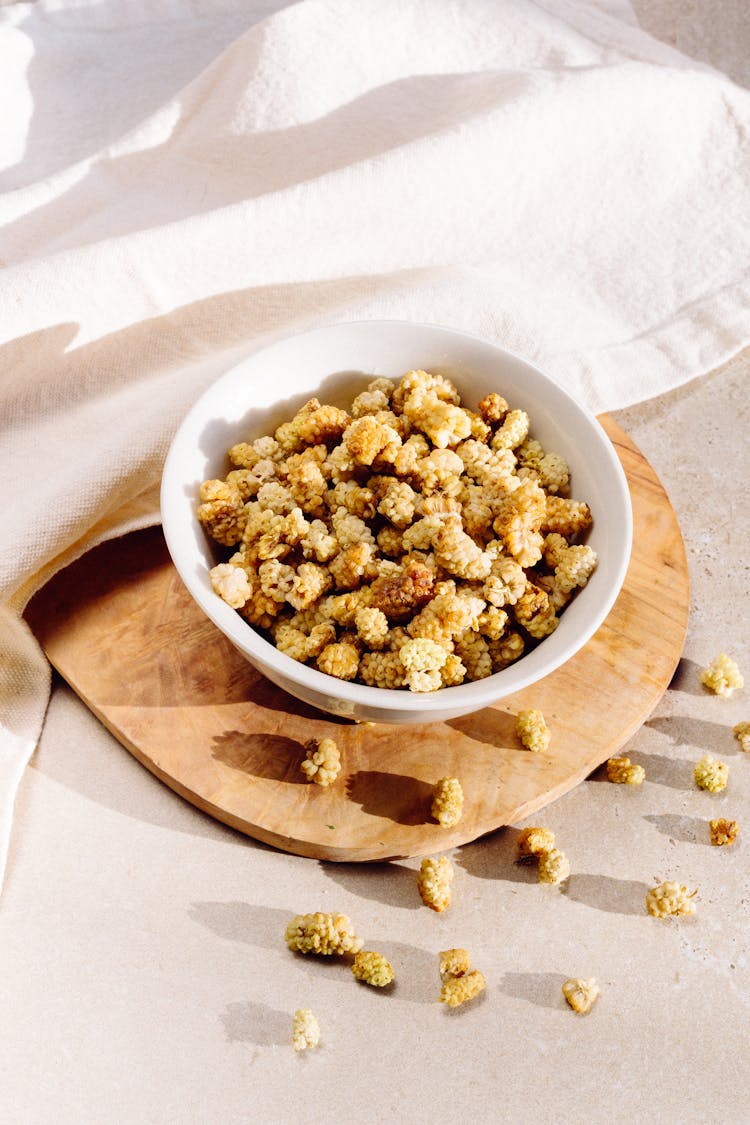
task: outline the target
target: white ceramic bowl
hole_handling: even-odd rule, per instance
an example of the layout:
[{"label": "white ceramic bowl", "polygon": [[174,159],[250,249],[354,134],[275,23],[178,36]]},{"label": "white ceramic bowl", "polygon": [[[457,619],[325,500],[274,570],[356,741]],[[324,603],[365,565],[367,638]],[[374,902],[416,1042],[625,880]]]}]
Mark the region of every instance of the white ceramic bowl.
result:
[{"label": "white ceramic bowl", "polygon": [[[411,723],[443,720],[472,712],[543,678],[570,658],[598,629],[615,601],[625,576],[631,549],[632,519],[628,485],[614,448],[595,418],[549,377],[516,356],[484,340],[441,327],[393,321],[331,325],[281,340],[248,357],[213,384],[193,406],[175,435],[164,466],[161,495],[164,535],[176,568],[196,603],[240,652],[270,680],[299,699],[335,715],[387,723]],[[213,592],[208,573],[218,558],[195,516],[201,481],[225,475],[229,467],[227,451],[234,443],[271,432],[312,396],[345,407],[373,376],[399,377],[417,367],[447,375],[458,387],[463,403],[473,409],[484,395],[494,390],[531,415],[532,436],[567,459],[571,468],[571,495],[590,504],[595,521],[586,541],[598,551],[599,563],[589,582],[565,610],[556,631],[515,664],[483,680],[424,694],[374,688],[338,680],[279,652]]]}]

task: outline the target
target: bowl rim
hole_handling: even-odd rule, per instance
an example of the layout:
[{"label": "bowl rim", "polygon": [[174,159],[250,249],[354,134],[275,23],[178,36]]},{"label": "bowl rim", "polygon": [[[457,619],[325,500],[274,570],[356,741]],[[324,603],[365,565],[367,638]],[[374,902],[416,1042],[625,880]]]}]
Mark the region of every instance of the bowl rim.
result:
[{"label": "bowl rim", "polygon": [[[391,318],[332,322],[280,336],[261,345],[230,366],[206,387],[182,418],[171,441],[164,461],[160,492],[160,505],[163,534],[173,563],[184,585],[205,615],[247,657],[266,671],[270,667],[283,679],[290,680],[314,696],[334,697],[365,709],[404,713],[418,710],[471,712],[536,683],[563,665],[591,639],[607,617],[622,588],[630,560],[633,531],[632,505],[626,476],[614,446],[593,413],[544,370],[514,352],[482,336],[434,323]],[[175,499],[185,482],[179,470],[182,448],[197,419],[205,419],[206,407],[222,386],[237,377],[237,371],[265,353],[306,338],[359,329],[423,330],[450,339],[469,341],[489,349],[550,384],[563,403],[584,419],[611,466],[620,522],[618,528],[624,544],[614,578],[582,633],[576,635],[552,658],[547,659],[540,673],[533,655],[541,651],[541,644],[512,664],[488,677],[426,693],[415,693],[402,689],[379,688],[340,679],[297,661],[278,650],[205,584],[183,556],[182,543],[186,533]]]}]

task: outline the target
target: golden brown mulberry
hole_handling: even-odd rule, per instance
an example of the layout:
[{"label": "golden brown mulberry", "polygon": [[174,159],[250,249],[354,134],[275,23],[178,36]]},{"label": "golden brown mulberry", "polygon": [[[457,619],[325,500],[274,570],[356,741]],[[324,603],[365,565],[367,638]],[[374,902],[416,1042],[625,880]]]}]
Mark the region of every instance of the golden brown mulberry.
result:
[{"label": "golden brown mulberry", "polygon": [[336,633],[335,627],[330,623],[322,623],[313,627],[308,634],[285,620],[274,625],[273,630],[274,641],[278,650],[291,658],[303,663],[319,655],[326,646],[331,644],[335,641]]},{"label": "golden brown mulberry", "polygon": [[262,591],[257,576],[253,577],[249,576],[252,589],[251,596],[238,611],[243,618],[250,624],[263,629],[269,629],[273,626],[275,617],[282,611],[282,604],[269,596]]},{"label": "golden brown mulberry", "polygon": [[440,670],[442,685],[444,687],[456,686],[464,682],[467,673],[467,669],[457,654],[451,653],[447,657],[444,665]]},{"label": "golden brown mulberry", "polygon": [[562,991],[566,1001],[576,1013],[584,1015],[589,1012],[600,994],[600,990],[594,979],[572,978],[565,981],[562,986]]},{"label": "golden brown mulberry", "polygon": [[476,997],[486,988],[486,981],[484,975],[478,970],[473,970],[461,976],[450,978],[443,983],[439,996],[440,1002],[446,1003],[451,1007],[456,1007]]},{"label": "golden brown mulberry", "polygon": [[268,509],[279,515],[286,515],[297,505],[290,489],[277,480],[263,482],[257,493],[257,500],[263,509]]},{"label": "golden brown mulberry", "polygon": [[488,643],[482,635],[468,630],[455,639],[455,650],[467,669],[467,675],[470,680],[479,680],[492,674],[492,663]]},{"label": "golden brown mulberry", "polygon": [[385,525],[378,533],[376,539],[377,545],[383,554],[392,557],[400,557],[404,552],[403,536],[401,530],[389,525]]},{"label": "golden brown mulberry", "polygon": [[327,956],[358,953],[364,942],[354,933],[351,922],[346,914],[316,912],[311,914],[297,915],[288,923],[285,933],[285,941],[290,950],[306,954],[310,953]]},{"label": "golden brown mulberry", "polygon": [[359,666],[360,677],[365,685],[382,688],[393,689],[404,687],[406,674],[398,651],[363,653]]},{"label": "golden brown mulberry", "polygon": [[517,561],[504,556],[493,559],[490,576],[484,582],[483,595],[487,601],[499,608],[509,605],[515,605],[525,592],[527,582],[525,572]]},{"label": "golden brown mulberry", "polygon": [[308,559],[313,558],[316,562],[323,563],[330,561],[339,551],[339,543],[335,536],[329,534],[327,524],[319,519],[314,519],[310,523],[307,531],[300,542],[304,557]]},{"label": "golden brown mulberry", "polygon": [[348,547],[340,552],[330,563],[328,567],[329,575],[339,590],[353,589],[360,585],[363,579],[370,574],[373,567],[373,548],[369,543],[361,542]]},{"label": "golden brown mulberry", "polygon": [[489,641],[496,640],[503,636],[508,622],[508,616],[505,611],[494,606],[490,605],[480,615],[477,622],[477,631],[487,638]]},{"label": "golden brown mulberry", "polygon": [[348,426],[343,435],[343,444],[356,464],[370,466],[378,459],[392,462],[402,444],[400,435],[393,427],[380,423],[369,414],[355,420]]},{"label": "golden brown mulberry", "polygon": [[464,794],[460,781],[456,778],[445,777],[439,780],[434,787],[431,809],[431,815],[443,827],[452,827],[459,823],[463,812]]},{"label": "golden brown mulberry", "polygon": [[570,864],[566,855],[554,846],[550,849],[546,849],[539,853],[538,879],[540,883],[558,885],[570,876]]},{"label": "golden brown mulberry", "polygon": [[420,492],[423,497],[429,496],[440,490],[447,495],[456,496],[462,487],[459,478],[463,470],[463,462],[456,452],[443,448],[431,450],[427,455],[417,461],[413,473],[418,483]]},{"label": "golden brown mulberry", "polygon": [[471,434],[471,421],[461,408],[437,398],[434,394],[429,393],[423,398],[413,394],[405,401],[403,413],[407,416],[414,426],[426,434],[438,449],[456,445]]},{"label": "golden brown mulberry", "polygon": [[543,852],[552,850],[555,845],[555,837],[551,830],[537,826],[530,826],[520,831],[517,841],[520,857],[536,856]]},{"label": "golden brown mulberry", "polygon": [[375,540],[369,527],[361,518],[348,511],[345,507],[341,506],[333,511],[331,516],[332,530],[337,539],[341,549],[345,549],[355,545],[366,544],[374,547]]},{"label": "golden brown mulberry", "polygon": [[521,741],[526,748],[536,753],[543,752],[548,749],[551,738],[551,733],[548,727],[543,714],[540,710],[531,709],[519,711],[516,722],[516,731]]},{"label": "golden brown mulberry", "polygon": [[314,740],[309,743],[305,760],[300,765],[308,780],[322,787],[328,787],[335,781],[341,771],[341,761],[339,748],[334,739],[324,738],[320,740]]},{"label": "golden brown mulberry", "polygon": [[450,402],[457,405],[460,400],[458,392],[453,384],[443,376],[418,369],[406,373],[401,379],[393,391],[391,400],[392,408],[398,412],[403,412],[407,399],[412,398],[417,401],[422,401],[426,396],[431,395],[443,401]]},{"label": "golden brown mulberry", "polygon": [[705,755],[694,767],[694,779],[699,788],[712,792],[719,792],[725,789],[728,781],[729,766],[710,755]]},{"label": "golden brown mulberry", "polygon": [[632,763],[629,757],[612,757],[607,762],[607,776],[609,781],[618,784],[641,785],[646,776],[644,766]]},{"label": "golden brown mulberry", "polygon": [[305,413],[299,422],[295,422],[297,435],[300,441],[307,445],[330,444],[338,441],[352,420],[346,411],[330,405],[320,405],[315,399],[310,401],[317,403],[316,407]]},{"label": "golden brown mulberry", "polygon": [[500,671],[520,658],[523,654],[525,646],[523,639],[519,633],[511,632],[498,640],[489,642],[488,649],[491,661],[492,672]]},{"label": "golden brown mulberry", "polygon": [[327,483],[318,464],[308,460],[289,472],[287,480],[287,484],[295,504],[304,512],[318,516],[322,515],[325,511],[324,496],[327,490]]},{"label": "golden brown mulberry", "polygon": [[380,411],[387,410],[389,405],[389,397],[383,390],[378,389],[374,390],[366,390],[357,395],[352,402],[351,407],[351,414],[354,419],[370,414],[376,414]]},{"label": "golden brown mulberry", "polygon": [[292,589],[286,595],[287,602],[298,610],[303,610],[313,605],[318,599],[331,585],[331,576],[325,568],[311,562],[300,563],[292,582]]},{"label": "golden brown mulberry", "polygon": [[434,539],[433,544],[438,563],[452,574],[462,578],[471,580],[487,578],[492,566],[492,561],[462,528],[460,518],[450,514],[441,521],[441,526]]},{"label": "golden brown mulberry", "polygon": [[712,819],[709,824],[710,834],[710,841],[713,846],[724,846],[731,845],[737,837],[739,831],[739,827],[737,821],[724,818]]},{"label": "golden brown mulberry", "polygon": [[544,533],[556,533],[568,539],[589,529],[593,522],[591,510],[588,504],[554,495],[546,495],[546,513],[540,530]]},{"label": "golden brown mulberry", "polygon": [[735,661],[724,653],[721,653],[711,661],[708,667],[701,672],[700,678],[702,683],[713,692],[725,698],[731,697],[735,690],[741,689],[744,685],[744,679]]},{"label": "golden brown mulberry", "polygon": [[262,592],[278,602],[285,602],[294,589],[295,572],[294,568],[285,564],[275,558],[264,561],[258,568],[258,577]]},{"label": "golden brown mulberry", "polygon": [[434,585],[434,574],[426,565],[415,560],[409,560],[400,575],[379,577],[371,584],[372,596],[371,604],[382,611],[389,620],[401,621],[409,618],[431,599]]},{"label": "golden brown mulberry", "polygon": [[413,432],[398,451],[393,463],[394,472],[400,477],[411,476],[415,473],[417,463],[430,453],[430,446],[423,434]]},{"label": "golden brown mulberry", "polygon": [[486,423],[491,426],[495,426],[501,423],[507,414],[509,409],[507,401],[499,394],[492,392],[484,397],[478,404],[478,411]]},{"label": "golden brown mulberry", "polygon": [[403,532],[402,539],[404,550],[430,550],[443,524],[443,519],[440,515],[423,516]]},{"label": "golden brown mulberry", "polygon": [[741,748],[744,752],[750,752],[750,722],[740,722],[733,727],[733,732],[740,744]]},{"label": "golden brown mulberry", "polygon": [[443,951],[439,953],[439,973],[442,982],[465,975],[471,968],[471,960],[469,952],[465,948],[457,947]]},{"label": "golden brown mulberry", "polygon": [[214,540],[226,546],[232,546],[242,539],[246,517],[244,510],[244,501],[240,492],[236,486],[217,480],[208,480],[201,485],[199,494],[202,501],[197,511],[198,518]]},{"label": "golden brown mulberry", "polygon": [[528,414],[522,410],[514,409],[507,413],[501,425],[492,438],[491,445],[494,450],[507,449],[516,449],[527,438],[530,423]]},{"label": "golden brown mulberry", "polygon": [[319,1024],[311,1009],[305,1008],[294,1011],[292,1037],[294,1050],[298,1052],[319,1046],[321,1035]]},{"label": "golden brown mulberry", "polygon": [[378,649],[384,646],[387,640],[389,631],[388,620],[382,611],[370,606],[364,606],[356,611],[354,621],[357,633],[364,643],[371,649]]},{"label": "golden brown mulberry", "polygon": [[372,986],[381,988],[391,984],[395,976],[393,968],[387,959],[379,952],[362,950],[356,954],[352,968],[355,978]]},{"label": "golden brown mulberry", "polygon": [[517,623],[526,630],[529,635],[536,639],[540,639],[550,634],[559,625],[559,620],[551,603],[547,592],[537,585],[527,581],[525,592],[512,608]]},{"label": "golden brown mulberry", "polygon": [[423,903],[431,909],[437,912],[442,912],[449,907],[451,900],[451,885],[454,873],[452,863],[448,857],[443,856],[438,859],[428,858],[422,860],[417,881],[418,889]]},{"label": "golden brown mulberry", "polygon": [[518,461],[518,474],[522,479],[527,476],[538,481],[547,493],[554,494],[565,491],[569,483],[570,475],[569,466],[563,457],[553,452],[545,452],[540,443],[528,437],[516,450]]},{"label": "golden brown mulberry", "polygon": [[649,890],[646,896],[646,907],[649,914],[658,917],[689,915],[695,913],[695,905],[692,900],[697,891],[689,893],[685,886],[673,881],[666,881]]},{"label": "golden brown mulberry", "polygon": [[404,529],[411,523],[414,516],[416,503],[416,494],[407,482],[395,480],[389,487],[380,501],[377,510],[397,528]]},{"label": "golden brown mulberry", "polygon": [[343,680],[352,680],[356,677],[360,660],[360,654],[353,645],[338,643],[333,643],[327,645],[317,657],[317,666],[322,672]]}]

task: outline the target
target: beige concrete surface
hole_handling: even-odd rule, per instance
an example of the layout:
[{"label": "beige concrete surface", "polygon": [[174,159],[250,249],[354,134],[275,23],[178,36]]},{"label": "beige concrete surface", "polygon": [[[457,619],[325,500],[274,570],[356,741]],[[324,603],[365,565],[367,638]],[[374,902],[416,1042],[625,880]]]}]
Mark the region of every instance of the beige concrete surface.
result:
[{"label": "beige concrete surface", "polygon": [[[750,715],[748,464],[750,353],[709,377],[614,416],[642,447],[663,480],[680,519],[691,565],[692,616],[684,655],[672,687],[626,751],[648,772],[642,788],[612,786],[597,775],[535,818],[555,831],[574,872],[565,891],[537,885],[533,871],[514,864],[516,831],[509,828],[455,852],[454,906],[440,917],[421,906],[415,887],[415,861],[365,867],[330,865],[283,855],[243,838],[195,811],[143,770],[99,725],[64,684],[56,682],[45,732],[20,791],[6,887],[0,905],[0,986],[3,998],[0,1123],[93,1123],[410,1122],[750,1122],[750,754],[742,754],[730,727]],[[284,948],[283,929],[292,913],[316,910],[345,910],[370,947],[386,953],[397,971],[397,985],[387,996],[357,984],[345,966],[295,957]],[[437,1003],[437,951],[464,944],[487,977],[487,992],[471,1006],[450,1013]],[[648,886],[670,877],[699,889],[696,917],[666,922],[648,917],[643,902]],[[736,656],[749,686],[729,702],[707,694],[698,683],[699,668],[722,649]],[[323,1046],[308,1057],[296,1057],[290,1046],[291,1014],[299,1006],[312,1006],[323,1029]],[[577,1017],[565,1006],[559,986],[568,975],[596,976],[603,993],[589,1017]],[[730,764],[730,786],[718,797],[696,790],[692,763],[708,751]],[[741,822],[740,841],[731,848],[709,847],[707,821],[723,814]],[[739,20],[746,6],[729,6]]]}]

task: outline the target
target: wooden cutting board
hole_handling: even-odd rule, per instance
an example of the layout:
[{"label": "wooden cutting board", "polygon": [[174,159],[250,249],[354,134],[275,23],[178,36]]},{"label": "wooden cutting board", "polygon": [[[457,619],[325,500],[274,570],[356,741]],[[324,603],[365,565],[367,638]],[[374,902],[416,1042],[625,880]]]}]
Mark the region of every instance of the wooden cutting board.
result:
[{"label": "wooden cutting board", "polygon": [[[467,842],[501,826],[518,822],[572,788],[622,746],[650,714],[669,683],[680,656],[687,626],[690,593],[686,557],[675,514],[660,482],[642,454],[610,418],[601,419],[616,447],[629,481],[634,511],[634,547],[623,590],[605,623],[581,652],[542,682],[468,717],[415,727],[358,724],[328,716],[294,700],[250,666],[200,612],[176,576],[159,528],[135,533],[95,549],[55,577],[31,602],[26,616],[54,666],[104,724],[142,764],[184,798],[212,816],[261,841],[303,856],[342,861],[375,860],[428,854]],[[299,769],[307,739],[334,736],[342,751],[343,772],[329,790],[308,783]],[[443,829],[429,818],[432,785],[443,776],[459,776],[465,792],[465,812],[455,829]],[[536,755],[521,747],[514,732],[514,717],[521,708],[541,707],[554,734],[548,753]]]}]

